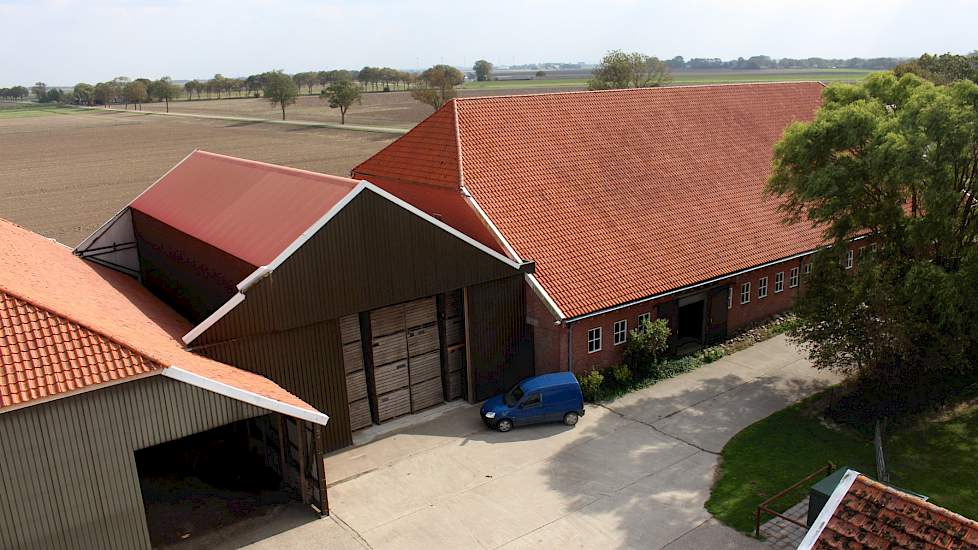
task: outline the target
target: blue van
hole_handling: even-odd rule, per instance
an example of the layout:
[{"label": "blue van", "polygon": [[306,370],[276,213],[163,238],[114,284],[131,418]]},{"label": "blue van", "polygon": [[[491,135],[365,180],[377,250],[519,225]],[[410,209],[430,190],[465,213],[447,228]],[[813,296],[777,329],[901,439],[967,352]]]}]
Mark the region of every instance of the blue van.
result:
[{"label": "blue van", "polygon": [[483,405],[480,412],[482,418],[486,425],[501,432],[507,432],[516,426],[547,422],[561,422],[573,427],[584,413],[583,396],[576,377],[571,372],[560,372],[527,378],[514,386],[509,392],[489,398]]}]

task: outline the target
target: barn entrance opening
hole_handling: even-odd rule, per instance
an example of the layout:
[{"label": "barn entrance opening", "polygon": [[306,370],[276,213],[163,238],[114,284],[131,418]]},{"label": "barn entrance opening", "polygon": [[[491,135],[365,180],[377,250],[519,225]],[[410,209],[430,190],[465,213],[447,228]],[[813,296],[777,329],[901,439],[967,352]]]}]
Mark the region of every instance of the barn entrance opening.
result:
[{"label": "barn entrance opening", "polygon": [[[286,482],[272,463],[278,461],[279,450],[265,445],[260,429],[279,425],[278,414],[235,422],[168,442],[135,451],[135,458],[151,544],[155,547],[168,547],[176,545],[181,548],[207,547],[228,532],[249,521],[260,517],[264,521],[283,515],[292,515],[296,507],[302,507],[301,494]],[[307,513],[309,520],[315,519],[315,514]]]},{"label": "barn entrance opening", "polygon": [[695,352],[702,348],[704,339],[705,297],[697,297],[691,301],[681,300],[679,305],[676,340],[676,351],[678,355],[684,355]]}]

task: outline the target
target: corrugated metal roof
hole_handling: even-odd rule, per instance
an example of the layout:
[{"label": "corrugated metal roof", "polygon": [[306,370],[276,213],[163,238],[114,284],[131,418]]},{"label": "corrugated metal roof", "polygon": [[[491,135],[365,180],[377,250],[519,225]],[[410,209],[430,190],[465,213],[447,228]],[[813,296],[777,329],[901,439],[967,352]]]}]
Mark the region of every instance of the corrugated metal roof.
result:
[{"label": "corrugated metal roof", "polygon": [[297,238],[346,196],[359,183],[354,180],[196,150],[134,201],[131,207],[176,229],[228,253],[256,267],[269,264]]},{"label": "corrugated metal roof", "polygon": [[[820,105],[821,83],[810,82],[677,87],[457,99],[385,149],[354,169],[355,174],[454,187],[464,186],[519,257],[536,261],[536,277],[566,316],[575,317],[811,250],[821,242],[820,232],[804,224],[782,225],[777,201],[763,194],[770,173],[773,147],[791,121],[810,120]],[[446,183],[447,177],[458,155],[457,180]],[[408,200],[415,191],[402,185],[401,194]]]},{"label": "corrugated metal roof", "polygon": [[222,387],[234,388],[244,399],[249,394],[320,416],[318,411],[264,377],[199,356],[184,349],[180,338],[191,328],[188,322],[153,296],[134,279],[119,272],[87,262],[73,255],[71,249],[0,219],[0,386],[0,410],[64,395],[79,390],[154,372],[163,373],[169,367],[176,367]]}]

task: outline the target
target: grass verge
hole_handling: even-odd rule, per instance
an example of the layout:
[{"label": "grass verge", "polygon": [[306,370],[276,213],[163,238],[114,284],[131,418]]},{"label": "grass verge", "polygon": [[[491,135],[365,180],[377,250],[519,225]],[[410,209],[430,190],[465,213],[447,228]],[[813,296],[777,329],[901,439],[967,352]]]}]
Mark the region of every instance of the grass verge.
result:
[{"label": "grass verge", "polygon": [[[830,393],[837,390],[829,390],[776,413],[746,428],[729,441],[723,451],[716,481],[705,507],[720,521],[743,532],[752,532],[754,528],[754,512],[761,502],[829,462],[875,476],[874,452],[870,439],[856,432],[826,423],[818,415]],[[978,517],[978,399],[939,416],[923,416],[892,428],[885,446],[893,485],[929,496],[934,503],[971,518]],[[797,494],[785,496],[774,508],[782,512],[799,501],[808,490],[799,490]]]}]

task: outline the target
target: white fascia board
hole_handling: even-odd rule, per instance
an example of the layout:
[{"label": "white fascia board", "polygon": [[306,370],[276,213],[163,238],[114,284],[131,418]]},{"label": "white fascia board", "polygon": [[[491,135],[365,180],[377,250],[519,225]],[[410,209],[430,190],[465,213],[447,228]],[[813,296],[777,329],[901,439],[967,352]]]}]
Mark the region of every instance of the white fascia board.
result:
[{"label": "white fascia board", "polygon": [[182,337],[184,344],[188,345],[214,324],[222,318],[235,307],[245,299],[245,295],[241,292],[238,292],[227,301],[221,307],[192,329],[192,330]]},{"label": "white fascia board", "polygon": [[268,410],[304,420],[324,426],[328,423],[329,417],[325,414],[298,407],[202,376],[175,366],[171,366],[163,369],[162,374],[167,377],[240,401]]},{"label": "white fascia board", "polygon": [[849,469],[843,476],[813,524],[806,534],[799,546],[797,550],[811,550],[821,535],[829,521],[836,511],[842,500],[849,491],[855,480],[860,474],[856,471]]},{"label": "white fascia board", "polygon": [[362,181],[362,184],[375,193],[387,199],[410,212],[461,240],[467,244],[476,248],[482,252],[515,269],[519,270],[521,267],[521,263],[518,257],[514,254],[512,258],[505,256],[470,237],[399,198],[391,194],[377,186],[367,181]]},{"label": "white fascia board", "polygon": [[199,149],[195,148],[176,164],[169,169],[148,187],[131,200],[111,218],[75,247],[74,252],[77,254],[83,252],[99,237],[110,227],[130,208],[133,203],[155,186],[173,171],[182,164]]},{"label": "white fascia board", "polygon": [[[519,262],[521,261],[520,257],[501,232],[477,202],[474,197],[463,184],[460,187],[460,192],[470,206],[477,214],[483,223],[512,258]],[[566,317],[556,303],[549,295],[533,274],[527,274],[525,277],[530,287],[555,317],[558,323],[562,322]]]}]

